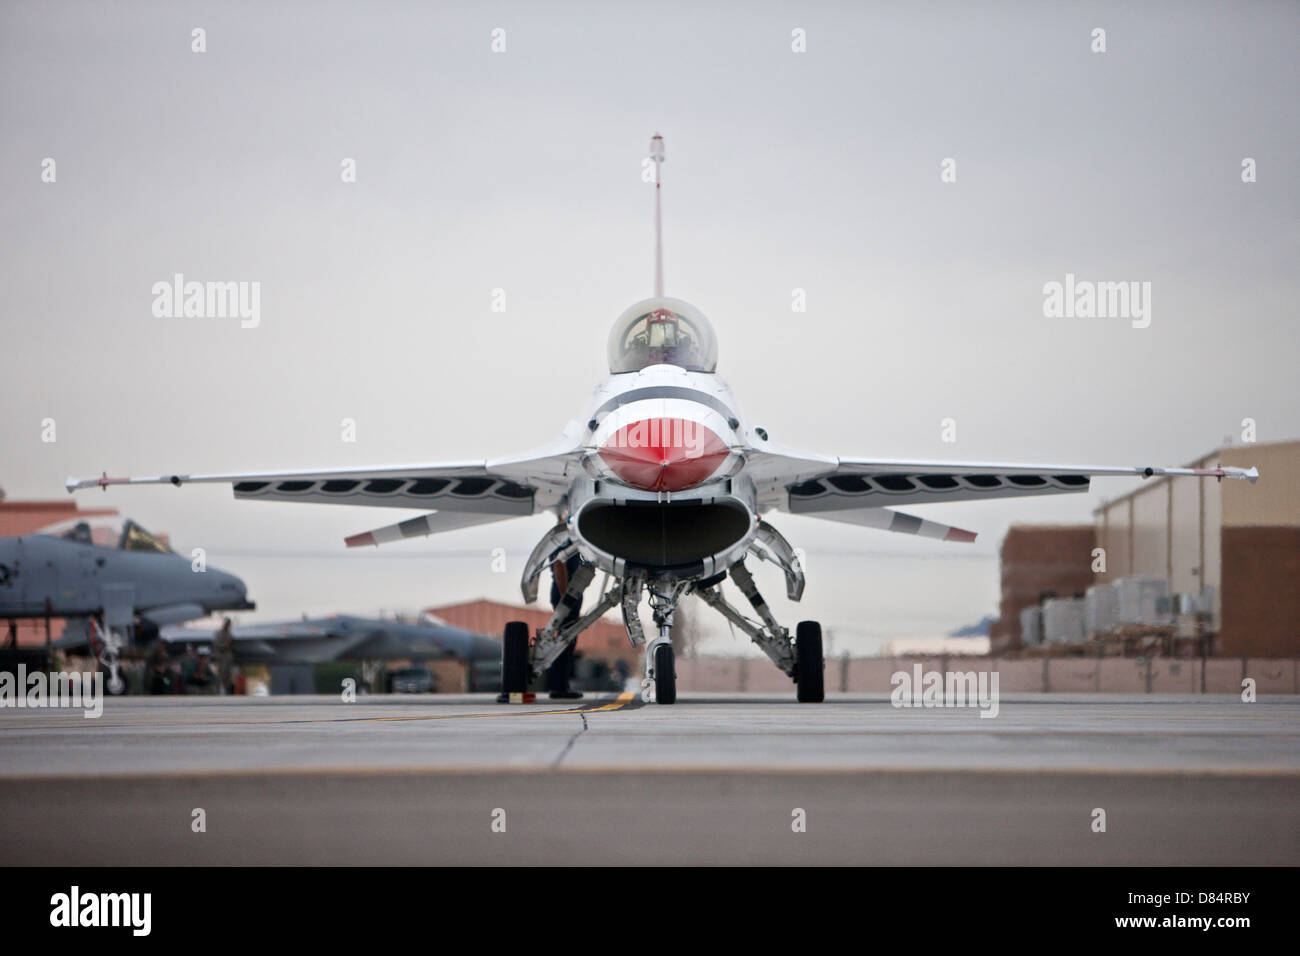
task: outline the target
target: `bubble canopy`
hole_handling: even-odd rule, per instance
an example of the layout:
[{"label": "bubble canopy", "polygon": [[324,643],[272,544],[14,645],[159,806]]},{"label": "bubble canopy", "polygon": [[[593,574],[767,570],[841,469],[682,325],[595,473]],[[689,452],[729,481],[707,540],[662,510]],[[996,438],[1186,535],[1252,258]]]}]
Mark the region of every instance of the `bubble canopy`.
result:
[{"label": "bubble canopy", "polygon": [[717,340],[711,324],[697,308],[682,300],[664,297],[655,297],[638,302],[626,310],[614,324],[607,342],[610,373],[635,372],[652,365],[663,364],[674,365],[690,371],[712,373],[717,369]]}]

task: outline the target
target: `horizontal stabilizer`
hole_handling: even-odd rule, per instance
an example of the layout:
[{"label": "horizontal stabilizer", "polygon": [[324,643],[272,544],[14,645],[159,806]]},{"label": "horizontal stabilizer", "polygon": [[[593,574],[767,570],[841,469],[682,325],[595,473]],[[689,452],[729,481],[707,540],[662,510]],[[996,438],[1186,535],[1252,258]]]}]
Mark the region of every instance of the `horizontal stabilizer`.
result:
[{"label": "horizontal stabilizer", "polygon": [[425,536],[505,519],[513,516],[500,514],[444,511],[436,512],[347,537],[344,544],[348,547],[376,546],[413,537]]},{"label": "horizontal stabilizer", "polygon": [[884,508],[873,507],[825,512],[812,512],[810,516],[892,532],[917,535],[937,540],[972,543],[976,540],[977,533]]}]

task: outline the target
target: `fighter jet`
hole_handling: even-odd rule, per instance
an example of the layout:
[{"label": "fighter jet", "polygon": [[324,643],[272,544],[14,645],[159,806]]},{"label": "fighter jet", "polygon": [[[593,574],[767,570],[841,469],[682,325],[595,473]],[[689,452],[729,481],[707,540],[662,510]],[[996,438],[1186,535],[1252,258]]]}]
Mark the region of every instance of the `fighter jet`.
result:
[{"label": "fighter jet", "polygon": [[[349,537],[347,546],[376,545],[524,515],[552,512],[558,521],[534,548],[522,572],[521,591],[527,603],[536,599],[539,575],[557,561],[580,560],[550,621],[533,636],[522,621],[506,625],[502,653],[502,695],[518,694],[599,616],[620,606],[630,642],[644,649],[643,698],[666,705],[677,700],[671,628],[678,602],[694,594],[742,630],[795,684],[799,702],[824,700],[822,636],[817,621],[800,622],[793,635],[773,617],[746,564],[747,557],[774,562],[783,571],[788,598],[799,601],[805,586],[804,571],[790,543],[768,519],[773,512],[801,514],[883,530],[955,542],[973,541],[974,533],[894,510],[894,506],[1087,492],[1093,477],[1161,475],[1257,480],[1257,469],[922,461],[800,452],[780,444],[747,418],[718,372],[718,340],[710,321],[693,304],[664,296],[661,213],[663,141],[657,134],[651,142],[655,189],[654,295],[630,306],[615,320],[607,341],[609,375],[598,384],[588,406],[555,442],[533,452],[496,458],[375,467],[128,478],[68,479],[68,489],[144,483],[230,482],[238,499],[358,504],[423,509],[429,513]],[[725,598],[719,586],[729,576],[758,617],[748,618]],[[598,570],[608,582],[584,613],[573,615]],[[648,639],[639,613],[647,597],[655,628]]]},{"label": "fighter jet", "polygon": [[135,642],[137,628],[148,638],[164,625],[199,618],[216,611],[251,610],[256,606],[247,599],[245,583],[233,575],[211,567],[198,572],[190,560],[174,553],[165,543],[133,521],[126,521],[115,548],[94,545],[89,526],[81,523],[62,535],[36,534],[0,539],[0,618],[12,620],[51,617],[93,620],[98,639],[84,639],[98,650],[99,665],[107,671],[107,685],[112,695],[126,690],[119,669],[121,651]]},{"label": "fighter jet", "polygon": [[[348,615],[336,615],[323,618],[249,624],[231,627],[235,660],[242,663],[316,663],[343,659],[367,661],[397,659],[423,660],[434,659],[455,659],[469,661],[496,659],[501,653],[500,642],[454,627],[430,622],[414,623],[364,618]],[[215,630],[174,626],[162,629],[161,638],[169,644],[211,644]]]}]

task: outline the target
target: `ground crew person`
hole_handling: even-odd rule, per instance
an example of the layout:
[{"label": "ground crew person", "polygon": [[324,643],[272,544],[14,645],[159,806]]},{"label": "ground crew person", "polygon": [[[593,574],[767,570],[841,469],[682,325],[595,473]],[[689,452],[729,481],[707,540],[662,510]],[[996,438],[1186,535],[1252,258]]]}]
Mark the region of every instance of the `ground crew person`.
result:
[{"label": "ground crew person", "polygon": [[[546,672],[546,687],[552,700],[577,700],[583,697],[582,693],[571,688],[570,683],[573,676],[576,638],[553,663]],[[553,609],[557,607],[567,590],[570,576],[581,564],[581,558],[575,554],[565,562],[556,561],[552,567],[552,580],[550,599]],[[578,619],[581,611],[581,595],[563,624],[566,625]]]}]

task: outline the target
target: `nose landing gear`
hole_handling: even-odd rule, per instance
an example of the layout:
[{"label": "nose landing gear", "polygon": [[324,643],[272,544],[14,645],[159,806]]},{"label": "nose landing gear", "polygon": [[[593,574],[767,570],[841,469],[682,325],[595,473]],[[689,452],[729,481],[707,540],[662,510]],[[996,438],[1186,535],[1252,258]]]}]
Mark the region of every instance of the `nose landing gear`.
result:
[{"label": "nose landing gear", "polygon": [[129,686],[121,666],[121,655],[124,645],[122,638],[114,629],[101,625],[97,619],[93,617],[89,619],[92,634],[91,647],[97,663],[97,668],[105,674],[105,689],[110,696],[122,696],[128,694]]},{"label": "nose landing gear", "polygon": [[686,582],[675,581],[670,583],[656,581],[647,585],[654,622],[660,632],[658,638],[647,645],[645,656],[645,678],[642,683],[642,699],[647,703],[652,700],[659,704],[670,705],[676,702],[676,678],[674,649],[671,642],[671,632],[675,610],[680,599],[690,591],[691,585]]}]

